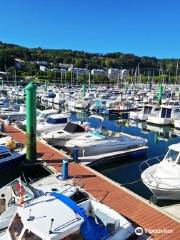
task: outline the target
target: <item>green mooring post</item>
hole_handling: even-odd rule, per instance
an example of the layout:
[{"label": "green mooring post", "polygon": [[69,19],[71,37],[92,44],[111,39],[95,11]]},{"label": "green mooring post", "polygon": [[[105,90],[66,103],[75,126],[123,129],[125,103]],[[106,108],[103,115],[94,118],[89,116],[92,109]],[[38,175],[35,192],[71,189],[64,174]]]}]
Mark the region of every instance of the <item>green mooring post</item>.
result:
[{"label": "green mooring post", "polygon": [[87,91],[86,87],[86,83],[83,83],[82,90],[82,94],[84,98],[86,94],[86,89]]},{"label": "green mooring post", "polygon": [[45,81],[45,82],[45,90],[47,93],[48,85],[47,81]]},{"label": "green mooring post", "polygon": [[26,99],[26,163],[30,164],[34,162],[36,159],[36,85],[31,82],[25,87]]},{"label": "green mooring post", "polygon": [[160,106],[161,104],[162,97],[163,89],[162,82],[161,84],[160,82],[158,93],[158,102]]}]

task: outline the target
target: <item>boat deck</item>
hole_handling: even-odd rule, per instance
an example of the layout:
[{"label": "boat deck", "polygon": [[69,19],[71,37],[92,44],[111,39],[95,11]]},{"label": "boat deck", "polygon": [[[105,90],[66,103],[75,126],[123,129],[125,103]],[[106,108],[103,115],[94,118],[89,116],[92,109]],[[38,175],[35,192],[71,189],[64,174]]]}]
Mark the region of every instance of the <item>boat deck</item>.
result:
[{"label": "boat deck", "polygon": [[[149,229],[151,232],[150,239],[167,240],[180,240],[180,226],[179,222],[162,212],[161,209],[148,203],[148,202],[134,193],[130,191],[111,180],[94,170],[87,166],[82,165],[74,163],[69,163],[69,175],[76,180],[73,180],[82,187],[88,192],[100,201],[106,204],[112,208],[126,217],[134,223],[141,227],[145,230]],[[50,166],[54,168],[59,172],[61,166],[61,162],[63,158],[63,154],[57,150],[50,146],[38,141],[37,144],[37,150],[43,160]],[[24,143],[25,141],[25,136],[24,132],[12,126],[6,126],[5,129],[8,135],[12,136],[15,140]],[[169,233],[165,232],[169,230]]]}]

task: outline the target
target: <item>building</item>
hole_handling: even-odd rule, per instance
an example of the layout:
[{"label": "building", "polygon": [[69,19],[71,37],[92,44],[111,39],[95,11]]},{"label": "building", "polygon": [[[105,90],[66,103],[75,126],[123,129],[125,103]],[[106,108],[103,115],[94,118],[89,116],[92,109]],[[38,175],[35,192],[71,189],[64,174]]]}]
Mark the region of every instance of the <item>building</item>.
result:
[{"label": "building", "polygon": [[63,68],[68,69],[71,67],[73,67],[73,64],[71,64],[59,63],[59,67],[65,69]]},{"label": "building", "polygon": [[108,76],[108,71],[107,70],[99,69],[92,69],[91,72],[92,75],[97,76]]},{"label": "building", "polygon": [[47,71],[49,69],[47,67],[43,66],[39,66],[39,70],[43,72]]},{"label": "building", "polygon": [[38,65],[47,66],[48,64],[48,62],[46,61],[41,61],[37,60],[39,61],[34,61],[34,63],[36,63]]},{"label": "building", "polygon": [[116,79],[121,78],[121,70],[112,68],[108,69],[108,78],[110,79],[114,79],[112,80]]},{"label": "building", "polygon": [[71,67],[67,70],[70,72],[72,72],[77,75],[84,75],[89,74],[90,71],[86,68],[77,68]]},{"label": "building", "polygon": [[109,70],[108,68],[108,78],[112,80],[124,79],[128,77],[129,71],[126,69],[121,69],[123,70],[110,68]]}]

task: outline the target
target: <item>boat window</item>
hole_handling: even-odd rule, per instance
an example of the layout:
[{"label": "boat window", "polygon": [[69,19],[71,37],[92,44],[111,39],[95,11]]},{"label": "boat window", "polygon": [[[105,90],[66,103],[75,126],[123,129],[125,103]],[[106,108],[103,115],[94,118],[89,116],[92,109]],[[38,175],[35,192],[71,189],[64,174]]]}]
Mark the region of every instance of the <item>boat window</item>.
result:
[{"label": "boat window", "polygon": [[12,240],[17,240],[19,235],[20,235],[23,228],[23,224],[21,220],[21,217],[17,214],[16,214],[9,228],[9,230],[11,237]]},{"label": "boat window", "polygon": [[174,113],[179,113],[180,111],[180,109],[176,109],[175,108]]},{"label": "boat window", "polygon": [[57,118],[59,119],[52,118],[48,117],[50,118],[47,118],[47,123],[52,124],[58,124],[63,123],[67,123],[68,120],[67,117],[63,118]]},{"label": "boat window", "polygon": [[178,156],[179,152],[175,151],[171,149],[170,149],[167,154],[166,157],[167,160],[170,161],[176,161]]},{"label": "boat window", "polygon": [[42,240],[42,238],[41,238],[30,231],[28,230],[26,230],[21,240]]},{"label": "boat window", "polygon": [[171,118],[171,109],[166,108],[162,108],[161,113],[161,118]]}]

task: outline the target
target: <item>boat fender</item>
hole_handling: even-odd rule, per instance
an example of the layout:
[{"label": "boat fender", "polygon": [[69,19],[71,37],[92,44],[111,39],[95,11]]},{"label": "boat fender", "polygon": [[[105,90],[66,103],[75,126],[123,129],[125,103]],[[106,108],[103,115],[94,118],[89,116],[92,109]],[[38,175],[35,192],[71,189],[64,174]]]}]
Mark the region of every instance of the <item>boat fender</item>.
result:
[{"label": "boat fender", "polygon": [[12,138],[7,140],[5,145],[11,150],[14,150],[16,147],[16,143]]}]

